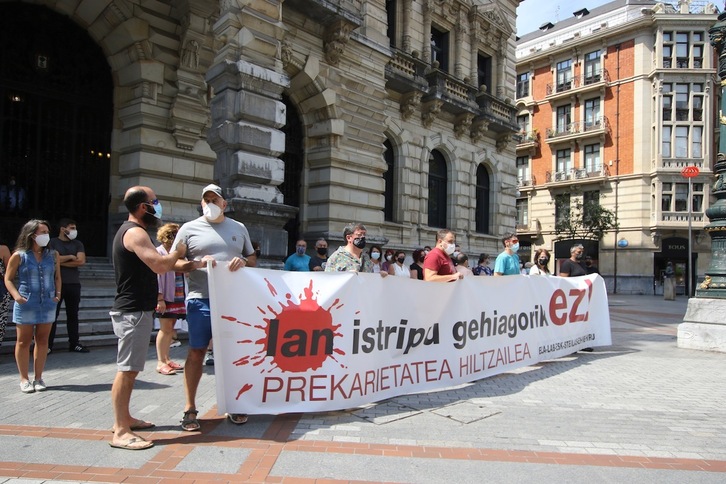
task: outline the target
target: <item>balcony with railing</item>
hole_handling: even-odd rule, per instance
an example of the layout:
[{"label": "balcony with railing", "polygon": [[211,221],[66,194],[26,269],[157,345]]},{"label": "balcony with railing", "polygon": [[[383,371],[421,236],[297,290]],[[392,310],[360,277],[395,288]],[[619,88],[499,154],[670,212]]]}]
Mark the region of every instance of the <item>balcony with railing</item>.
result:
[{"label": "balcony with railing", "polygon": [[566,97],[607,88],[610,83],[610,78],[607,69],[602,70],[591,74],[585,74],[568,79],[561,82],[551,83],[547,84],[546,89],[546,94],[545,99],[549,101],[554,101]]},{"label": "balcony with railing", "polygon": [[704,170],[705,160],[702,158],[683,158],[663,157],[659,155],[654,159],[652,161],[652,170],[657,171],[679,173],[685,166],[696,166],[702,171]]},{"label": "balcony with railing", "polygon": [[541,224],[539,219],[534,219],[527,223],[523,224],[517,223],[516,227],[516,231],[517,235],[530,235],[537,236],[541,235]]},{"label": "balcony with railing", "polygon": [[573,168],[565,170],[552,172],[548,171],[546,174],[546,184],[553,188],[568,185],[574,185],[593,184],[597,183],[602,184],[609,178],[609,169],[607,165],[595,165],[597,166],[582,168]]},{"label": "balcony with railing", "polygon": [[539,133],[536,131],[520,131],[518,134],[519,138],[516,147],[516,151],[535,150],[539,147]]},{"label": "balcony with railing", "polygon": [[489,130],[499,133],[515,133],[519,131],[519,127],[515,121],[516,108],[510,103],[496,97],[486,92],[480,91],[476,96],[476,100],[479,106],[481,114],[478,118],[479,121],[484,121],[489,123]]},{"label": "balcony with railing", "polygon": [[577,121],[564,126],[558,127],[548,128],[546,132],[546,140],[548,144],[563,143],[588,137],[599,136],[604,143],[605,137],[610,134],[610,127],[608,118],[604,115],[589,121]]},{"label": "balcony with railing", "polygon": [[425,92],[428,88],[428,83],[424,76],[426,65],[418,56],[414,56],[397,49],[393,49],[393,55],[391,59],[385,67],[386,87],[400,93],[407,93],[413,91]]},{"label": "balcony with railing", "polygon": [[[688,212],[680,211],[661,211],[663,212],[658,212],[660,216],[656,219],[656,223],[650,226],[652,230],[685,229],[689,227],[689,217]],[[702,229],[709,224],[709,221],[702,211],[698,212],[694,211],[691,216],[691,224],[692,228],[698,230]]]},{"label": "balcony with railing", "polygon": [[537,184],[536,183],[536,178],[533,176],[518,176],[517,179],[517,187],[520,189],[531,187],[532,187]]},{"label": "balcony with railing", "polygon": [[479,114],[479,107],[476,100],[477,92],[476,88],[437,68],[432,68],[424,76],[428,84],[428,91],[422,99],[423,104],[434,100],[442,101],[441,110],[457,115],[468,113],[475,114]]}]

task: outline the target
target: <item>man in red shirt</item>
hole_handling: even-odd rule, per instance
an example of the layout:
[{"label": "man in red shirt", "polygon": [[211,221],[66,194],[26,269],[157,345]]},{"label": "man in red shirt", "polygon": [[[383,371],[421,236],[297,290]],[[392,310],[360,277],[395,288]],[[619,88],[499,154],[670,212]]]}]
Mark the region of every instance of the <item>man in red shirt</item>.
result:
[{"label": "man in red shirt", "polygon": [[424,261],[424,281],[448,282],[455,281],[463,277],[463,275],[457,272],[451,260],[451,256],[455,249],[455,235],[450,229],[442,229],[437,232],[437,239],[435,247],[428,253]]}]

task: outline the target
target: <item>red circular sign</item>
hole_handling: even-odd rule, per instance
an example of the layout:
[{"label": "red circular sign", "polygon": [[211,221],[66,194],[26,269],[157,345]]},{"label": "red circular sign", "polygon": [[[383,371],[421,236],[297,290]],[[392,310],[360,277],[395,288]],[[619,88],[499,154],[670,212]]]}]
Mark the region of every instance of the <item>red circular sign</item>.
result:
[{"label": "red circular sign", "polygon": [[686,178],[692,178],[698,176],[700,172],[699,168],[696,166],[685,166],[681,171],[681,175]]}]

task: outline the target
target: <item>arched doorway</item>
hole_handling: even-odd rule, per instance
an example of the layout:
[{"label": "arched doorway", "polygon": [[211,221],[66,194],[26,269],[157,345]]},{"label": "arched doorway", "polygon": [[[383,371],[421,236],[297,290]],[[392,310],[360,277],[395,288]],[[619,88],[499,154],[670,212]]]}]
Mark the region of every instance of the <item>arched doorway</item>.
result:
[{"label": "arched doorway", "polygon": [[[301,118],[298,111],[288,96],[283,95],[282,99],[286,107],[286,123],[282,130],[285,135],[285,151],[281,158],[284,163],[284,180],[280,187],[285,205],[301,208],[301,192],[303,164],[303,132]],[[299,209],[295,217],[287,222],[283,228],[288,232],[288,250],[286,255],[292,254],[295,250],[295,244],[300,236],[300,214]]]},{"label": "arched doorway", "polygon": [[12,2],[0,4],[0,225],[4,242],[13,245],[20,227],[30,218],[43,218],[51,223],[53,236],[57,235],[59,218],[68,217],[78,221],[79,239],[83,241],[88,255],[105,255],[109,196],[109,176],[111,136],[113,113],[113,84],[110,68],[102,51],[84,30],[67,18],[45,7]]}]

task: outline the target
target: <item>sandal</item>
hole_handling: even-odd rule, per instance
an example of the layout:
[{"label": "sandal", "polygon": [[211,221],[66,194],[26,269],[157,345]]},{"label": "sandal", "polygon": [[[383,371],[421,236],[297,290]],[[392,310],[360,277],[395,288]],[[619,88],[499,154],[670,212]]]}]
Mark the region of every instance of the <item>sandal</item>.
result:
[{"label": "sandal", "polygon": [[195,409],[184,411],[183,415],[183,419],[181,421],[181,426],[182,430],[191,432],[200,430],[201,426],[197,418],[199,412]]},{"label": "sandal", "polygon": [[226,416],[230,421],[231,422],[237,425],[240,425],[244,424],[248,421],[248,417],[247,414],[243,414],[227,413]]},{"label": "sandal", "polygon": [[157,368],[157,372],[163,375],[174,375],[176,374],[176,370],[171,367],[167,364],[166,364],[161,367]]},{"label": "sandal", "polygon": [[181,365],[173,361],[169,361],[167,364],[171,369],[176,370],[182,370],[184,367]]}]

